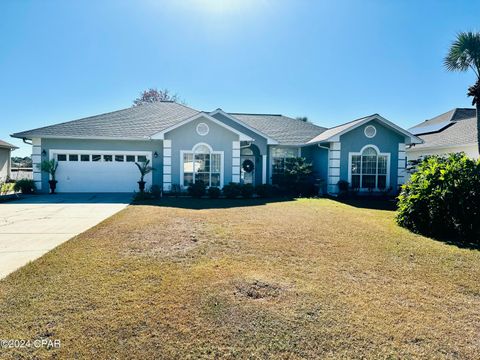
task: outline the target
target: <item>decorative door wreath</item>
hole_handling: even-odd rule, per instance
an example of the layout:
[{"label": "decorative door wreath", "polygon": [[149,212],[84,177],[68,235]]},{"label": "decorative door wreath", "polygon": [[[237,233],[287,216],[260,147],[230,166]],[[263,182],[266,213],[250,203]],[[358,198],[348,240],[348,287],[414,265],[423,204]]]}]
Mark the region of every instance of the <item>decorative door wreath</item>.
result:
[{"label": "decorative door wreath", "polygon": [[251,160],[247,159],[245,161],[244,159],[242,166],[243,170],[247,173],[251,173],[254,169],[254,164]]}]

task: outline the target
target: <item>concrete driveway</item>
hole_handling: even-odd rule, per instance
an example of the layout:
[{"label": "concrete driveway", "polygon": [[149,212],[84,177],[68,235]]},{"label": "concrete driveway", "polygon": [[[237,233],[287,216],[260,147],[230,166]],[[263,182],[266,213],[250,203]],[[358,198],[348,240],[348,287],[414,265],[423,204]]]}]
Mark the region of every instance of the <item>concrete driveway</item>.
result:
[{"label": "concrete driveway", "polygon": [[57,194],[55,195],[36,195],[20,200],[0,204],[0,279],[31,261],[37,259],[47,252],[71,238],[95,225],[126,207],[132,198],[132,194]]}]

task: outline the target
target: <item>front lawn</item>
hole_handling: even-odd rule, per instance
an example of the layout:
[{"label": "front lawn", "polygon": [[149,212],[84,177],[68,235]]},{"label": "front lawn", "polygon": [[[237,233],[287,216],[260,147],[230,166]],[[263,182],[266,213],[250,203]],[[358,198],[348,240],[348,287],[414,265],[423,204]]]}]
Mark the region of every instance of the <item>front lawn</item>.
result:
[{"label": "front lawn", "polygon": [[195,200],[164,199],[164,206],[140,205],[132,206],[68,242],[0,282],[0,339],[61,339],[61,349],[0,349],[0,358],[66,358],[127,359],[223,357],[230,358],[441,358],[480,359],[480,251],[462,249],[413,234],[395,225],[394,212],[356,207],[325,199],[276,202],[262,204],[257,200]]}]

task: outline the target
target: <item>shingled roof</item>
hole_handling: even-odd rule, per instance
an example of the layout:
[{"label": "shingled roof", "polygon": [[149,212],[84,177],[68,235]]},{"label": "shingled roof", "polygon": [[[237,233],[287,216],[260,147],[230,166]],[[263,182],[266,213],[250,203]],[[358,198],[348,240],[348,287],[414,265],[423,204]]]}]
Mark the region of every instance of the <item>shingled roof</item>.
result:
[{"label": "shingled roof", "polygon": [[7,149],[18,149],[18,147],[16,147],[16,146],[4,141],[0,140],[0,148]]},{"label": "shingled roof", "polygon": [[20,138],[47,137],[94,138],[142,139],[147,138],[179,122],[195,115],[200,112],[183,105],[172,102],[158,102],[129,108],[107,113],[35,129],[13,134],[12,136]]},{"label": "shingled roof", "polygon": [[277,114],[258,114],[236,113],[228,113],[233,117],[265,134],[275,140],[284,145],[295,145],[304,144],[314,137],[326,130],[326,128],[318,126],[314,124],[300,120]]},{"label": "shingled roof", "polygon": [[[455,108],[445,113],[433,118],[420,123],[409,129],[411,131],[424,131],[424,133],[418,133],[418,135],[425,143],[416,145],[415,149],[452,146],[458,145],[473,144],[477,142],[476,110],[472,108]],[[439,130],[428,132],[429,128],[435,130]]]},{"label": "shingled roof", "polygon": [[[125,109],[62,123],[12,134],[13,137],[22,138],[45,137],[88,138],[127,139],[143,139],[148,138],[202,112],[186,106],[172,102],[159,102]],[[249,114],[231,113],[233,117],[275,140],[280,144],[291,145],[303,144],[325,130],[325,128],[306,122],[281,115],[263,114]]]}]

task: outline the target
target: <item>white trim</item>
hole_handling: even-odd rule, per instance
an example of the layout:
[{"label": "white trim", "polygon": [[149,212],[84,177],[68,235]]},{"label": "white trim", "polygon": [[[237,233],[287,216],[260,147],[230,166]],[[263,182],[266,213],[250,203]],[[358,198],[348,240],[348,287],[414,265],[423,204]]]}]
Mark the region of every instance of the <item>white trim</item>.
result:
[{"label": "white trim", "polygon": [[252,127],[231,115],[225,112],[221,109],[218,109],[214,111],[209,113],[209,115],[213,117],[213,115],[220,114],[226,117],[240,125],[266,139],[267,139],[267,145],[277,145],[278,141],[274,140],[264,133]]},{"label": "white trim", "polygon": [[251,137],[227,125],[206,113],[205,112],[201,112],[197,114],[165,129],[151,136],[151,139],[164,139],[164,135],[169,132],[173,130],[191,122],[200,118],[204,118],[215,123],[220,126],[238,135],[241,142],[242,141],[255,141]]},{"label": "white trim", "polygon": [[406,148],[406,147],[405,143],[399,143],[398,146],[398,150],[401,151],[405,152]]},{"label": "white trim", "polygon": [[[364,129],[364,134],[367,138],[371,138],[370,139],[375,137],[377,133],[377,130],[375,126],[373,125],[367,125]],[[367,133],[367,129],[373,129],[373,133],[372,135],[368,135]]]},{"label": "white trim", "polygon": [[331,142],[329,145],[327,157],[328,161],[327,176],[327,192],[332,195],[336,195],[338,192],[338,188],[337,184],[340,179],[341,149],[341,142]]},{"label": "white trim", "polygon": [[22,139],[32,139],[32,142],[34,139],[69,139],[92,140],[114,140],[137,141],[145,141],[152,139],[149,137],[118,137],[96,136],[66,136],[44,135],[35,135],[38,137],[34,138],[29,135],[21,136],[17,136],[17,134],[12,134],[11,137]]},{"label": "white trim", "polygon": [[[172,140],[170,139],[164,139],[163,142],[163,150],[162,154],[163,156],[162,187],[163,191],[167,191],[167,192],[171,190],[171,169],[172,157],[171,159],[172,151]],[[168,175],[170,176],[165,176]]]},{"label": "white trim", "polygon": [[[180,150],[180,160],[179,158],[180,166],[180,175],[179,184],[182,189],[185,189],[184,182],[184,163],[183,165],[184,154],[191,153],[195,154],[195,150],[198,146],[203,145],[208,147],[210,151],[210,154],[220,154],[221,161],[220,166],[220,188],[223,188],[224,184],[224,151],[214,151],[210,145],[206,143],[198,143],[193,146],[191,150]],[[193,173],[193,183],[195,183],[195,173]]]},{"label": "white trim", "polygon": [[340,151],[341,149],[341,142],[332,142],[330,145],[330,149],[333,151]]},{"label": "white trim", "polygon": [[80,150],[71,149],[67,150],[61,149],[49,149],[49,159],[51,159],[53,153],[70,154],[91,154],[96,155],[97,153],[101,155],[139,155],[144,155],[151,160],[152,155],[152,151],[136,151],[128,150],[130,151],[112,150],[100,150],[96,149]]},{"label": "white trim", "polygon": [[[197,134],[201,136],[207,136],[210,130],[209,125],[204,122],[200,122],[202,123],[197,124],[196,129]],[[202,132],[198,129],[202,126],[206,127],[205,128],[205,132]]]},{"label": "white trim", "polygon": [[[348,157],[348,181],[350,185],[352,182],[352,175],[351,171],[352,161],[352,155],[359,155],[361,156],[363,152],[366,148],[371,147],[375,149],[377,153],[377,168],[375,176],[379,177],[378,176],[378,156],[386,156],[387,158],[386,181],[386,185],[385,189],[388,189],[390,186],[390,173],[391,153],[381,153],[378,147],[372,144],[368,144],[363,147],[359,152],[349,152]],[[361,193],[369,190],[365,188],[360,188],[359,190]],[[372,191],[384,191],[377,188]]]},{"label": "white trim", "polygon": [[266,184],[267,182],[267,155],[262,155],[262,184]]}]

